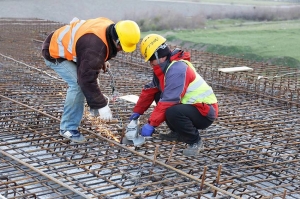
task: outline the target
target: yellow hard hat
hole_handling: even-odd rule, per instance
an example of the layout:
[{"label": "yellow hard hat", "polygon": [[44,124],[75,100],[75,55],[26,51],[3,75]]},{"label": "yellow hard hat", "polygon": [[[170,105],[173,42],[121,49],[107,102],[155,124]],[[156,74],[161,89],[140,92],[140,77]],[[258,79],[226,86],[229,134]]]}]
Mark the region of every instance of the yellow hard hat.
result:
[{"label": "yellow hard hat", "polygon": [[145,60],[146,63],[150,58],[160,46],[164,43],[165,43],[166,39],[163,37],[157,34],[150,34],[146,36],[145,36],[142,41],[140,47],[140,51]]},{"label": "yellow hard hat", "polygon": [[140,29],[136,22],[129,20],[124,20],[117,23],[116,22],[115,28],[121,44],[122,48],[125,52],[133,52],[136,48],[137,43],[140,41]]}]

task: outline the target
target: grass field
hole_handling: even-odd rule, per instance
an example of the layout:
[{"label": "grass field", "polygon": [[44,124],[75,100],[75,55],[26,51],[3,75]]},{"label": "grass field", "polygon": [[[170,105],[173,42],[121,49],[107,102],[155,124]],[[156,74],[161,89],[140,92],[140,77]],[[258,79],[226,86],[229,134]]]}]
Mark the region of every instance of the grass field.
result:
[{"label": "grass field", "polygon": [[[268,61],[274,64],[291,66],[292,67],[300,67],[300,20],[281,21],[261,22],[238,20],[222,19],[224,20],[206,20],[205,29],[168,31],[157,31],[155,32],[163,35],[171,42],[178,45],[220,54],[224,55],[240,57],[258,61]],[[144,35],[151,32],[143,33]]]}]

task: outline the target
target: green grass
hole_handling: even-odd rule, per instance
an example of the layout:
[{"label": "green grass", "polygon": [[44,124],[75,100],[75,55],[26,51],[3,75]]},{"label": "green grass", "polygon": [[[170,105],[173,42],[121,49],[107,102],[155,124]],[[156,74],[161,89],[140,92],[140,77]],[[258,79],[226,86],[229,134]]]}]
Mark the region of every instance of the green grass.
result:
[{"label": "green grass", "polygon": [[[221,20],[207,21],[205,29],[169,31],[157,31],[155,32],[161,34],[167,38],[169,42],[184,46],[188,46],[194,49],[203,49],[208,52],[216,53],[224,55],[240,57],[258,61],[272,61],[273,64],[287,65],[293,67],[300,67],[300,20],[269,22],[254,22],[242,20],[234,20],[225,19]],[[144,35],[150,33],[150,32],[141,34]]]}]

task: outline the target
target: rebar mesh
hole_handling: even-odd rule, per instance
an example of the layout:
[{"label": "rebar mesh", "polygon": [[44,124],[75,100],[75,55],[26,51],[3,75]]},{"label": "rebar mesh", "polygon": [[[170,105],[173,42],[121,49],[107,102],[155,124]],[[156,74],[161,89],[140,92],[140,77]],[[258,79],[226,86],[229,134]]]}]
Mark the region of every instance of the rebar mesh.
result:
[{"label": "rebar mesh", "polygon": [[[41,42],[46,35],[62,24],[36,19],[0,19],[0,24],[3,31],[0,41],[0,92],[0,144],[0,195],[9,198],[159,198],[300,198],[299,159],[300,136],[299,109],[299,69],[277,66],[186,49],[191,52],[194,66],[213,88],[218,98],[220,111],[219,117],[210,128],[200,131],[206,149],[195,157],[186,157],[182,155],[183,143],[169,142],[160,140],[157,133],[141,147],[136,147],[120,144],[122,133],[134,104],[120,99],[109,102],[116,119],[106,124],[90,116],[86,110],[80,129],[87,138],[87,142],[83,144],[74,144],[59,136],[59,120],[63,110],[63,103],[67,85],[50,69],[46,67],[40,54]],[[151,79],[151,71],[137,51],[131,54],[120,53],[111,63],[117,91],[120,95],[134,94],[138,95],[144,84]],[[253,72],[222,73],[217,69],[244,65],[253,68]],[[107,73],[100,75],[101,88],[104,93],[111,96],[110,77]],[[163,124],[155,130],[161,132],[168,132],[167,126]],[[142,123],[146,121],[152,109],[140,118]]]}]

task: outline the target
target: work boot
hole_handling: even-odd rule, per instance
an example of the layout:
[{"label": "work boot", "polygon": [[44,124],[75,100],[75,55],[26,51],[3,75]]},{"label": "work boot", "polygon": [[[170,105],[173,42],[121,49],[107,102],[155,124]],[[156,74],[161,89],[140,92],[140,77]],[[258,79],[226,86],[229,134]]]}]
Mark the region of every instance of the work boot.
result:
[{"label": "work boot", "polygon": [[187,148],[183,150],[183,155],[188,156],[194,156],[200,154],[198,153],[204,149],[202,140],[201,139],[197,142],[192,144],[187,144]]},{"label": "work boot", "polygon": [[72,140],[70,141],[81,143],[86,141],[85,137],[77,130],[60,130],[60,135],[66,138]]},{"label": "work boot", "polygon": [[170,141],[178,141],[179,136],[177,135],[179,134],[173,131],[169,132],[171,133],[165,134],[160,133],[159,135],[160,139]]}]

